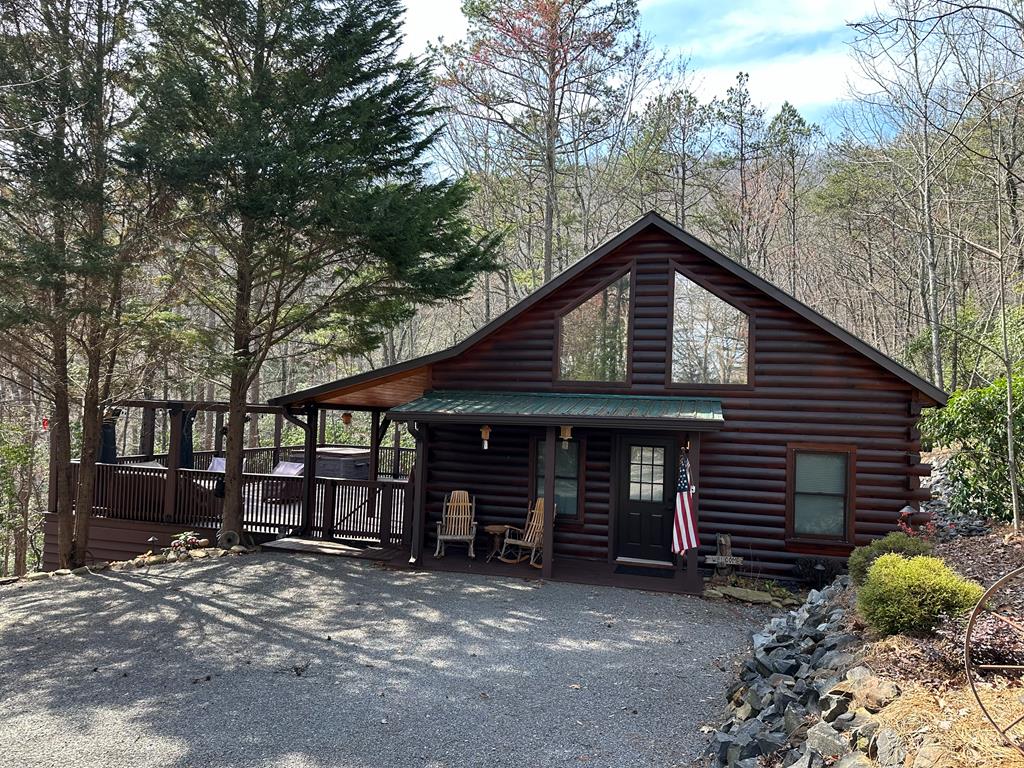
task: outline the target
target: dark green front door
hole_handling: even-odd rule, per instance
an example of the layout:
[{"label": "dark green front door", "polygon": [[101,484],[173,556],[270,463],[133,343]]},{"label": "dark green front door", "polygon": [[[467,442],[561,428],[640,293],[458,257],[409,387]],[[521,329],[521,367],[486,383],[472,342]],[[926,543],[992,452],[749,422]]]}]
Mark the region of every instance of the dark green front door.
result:
[{"label": "dark green front door", "polygon": [[620,442],[618,457],[618,485],[616,543],[616,556],[637,559],[666,562],[671,561],[671,536],[675,489],[675,443],[672,439],[643,437],[623,437]]}]

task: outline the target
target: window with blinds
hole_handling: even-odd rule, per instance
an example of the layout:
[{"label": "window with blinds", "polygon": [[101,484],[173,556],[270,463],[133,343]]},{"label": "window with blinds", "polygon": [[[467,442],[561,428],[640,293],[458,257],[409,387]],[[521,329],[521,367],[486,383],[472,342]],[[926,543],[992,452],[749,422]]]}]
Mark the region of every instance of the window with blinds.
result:
[{"label": "window with blinds", "polygon": [[832,539],[842,542],[847,541],[850,528],[851,505],[850,500],[851,473],[854,451],[851,447],[814,447],[790,446],[788,453],[788,468],[790,483],[788,524],[790,538],[803,539]]}]

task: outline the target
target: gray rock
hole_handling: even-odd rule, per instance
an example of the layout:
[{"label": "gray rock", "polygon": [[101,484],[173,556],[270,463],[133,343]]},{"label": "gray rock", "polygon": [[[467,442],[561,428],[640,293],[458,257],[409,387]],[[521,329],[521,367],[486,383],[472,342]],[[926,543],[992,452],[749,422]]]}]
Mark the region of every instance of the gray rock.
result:
[{"label": "gray rock", "polygon": [[791,703],[786,707],[783,717],[783,726],[787,735],[792,735],[798,731],[807,724],[807,720],[809,716],[807,709],[798,703]]},{"label": "gray rock", "polygon": [[91,571],[88,566],[81,566],[70,570],[73,575],[81,576],[88,575]]},{"label": "gray rock", "polygon": [[847,714],[850,702],[845,697],[829,694],[821,699],[821,717],[824,722],[831,723],[841,716]]},{"label": "gray rock", "polygon": [[25,577],[26,580],[31,581],[38,581],[48,579],[52,576],[49,572],[39,571],[38,571],[27,574]]},{"label": "gray rock", "polygon": [[878,731],[869,747],[868,755],[873,758],[884,768],[895,768],[904,764],[907,756],[907,750],[899,736],[893,729],[883,728]]},{"label": "gray rock", "polygon": [[53,571],[53,576],[66,576],[71,574],[72,572],[70,569],[64,568]]},{"label": "gray rock", "polygon": [[849,736],[834,729],[829,723],[819,722],[809,729],[807,735],[807,747],[826,757],[842,756],[851,751]]},{"label": "gray rock", "polygon": [[[248,554],[248,548],[242,545],[236,544],[231,547],[230,550],[232,553],[239,554]],[[705,593],[706,595],[708,590],[706,590]]]},{"label": "gray rock", "polygon": [[859,752],[854,752],[842,758],[835,764],[835,768],[874,768],[872,761],[863,754]]},{"label": "gray rock", "polygon": [[823,758],[812,750],[808,749],[801,754],[797,761],[791,764],[789,768],[822,768],[824,762]]},{"label": "gray rock", "polygon": [[913,764],[913,768],[951,768],[953,762],[947,750],[934,742],[927,742],[920,747],[915,757]]},{"label": "gray rock", "polygon": [[717,588],[722,595],[746,602],[758,604],[770,604],[773,598],[770,593],[745,588],[725,585]]}]

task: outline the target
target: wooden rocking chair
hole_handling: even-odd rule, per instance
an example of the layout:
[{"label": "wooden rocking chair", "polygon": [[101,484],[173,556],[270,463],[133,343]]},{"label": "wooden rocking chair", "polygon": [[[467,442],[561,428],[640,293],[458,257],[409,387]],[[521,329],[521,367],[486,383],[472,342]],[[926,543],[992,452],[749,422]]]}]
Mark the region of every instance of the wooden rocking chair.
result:
[{"label": "wooden rocking chair", "polygon": [[437,543],[434,558],[444,557],[446,544],[452,542],[468,544],[468,557],[475,560],[474,544],[477,527],[475,519],[475,498],[471,497],[467,491],[461,490],[455,490],[445,497],[442,516],[442,520],[437,523]]},{"label": "wooden rocking chair", "polygon": [[[543,555],[544,498],[538,498],[533,508],[529,510],[525,528],[508,527],[499,557],[501,561],[509,563],[518,563],[528,560],[531,566],[538,569],[543,566],[537,559]],[[508,551],[514,547],[518,552],[513,555]]]}]

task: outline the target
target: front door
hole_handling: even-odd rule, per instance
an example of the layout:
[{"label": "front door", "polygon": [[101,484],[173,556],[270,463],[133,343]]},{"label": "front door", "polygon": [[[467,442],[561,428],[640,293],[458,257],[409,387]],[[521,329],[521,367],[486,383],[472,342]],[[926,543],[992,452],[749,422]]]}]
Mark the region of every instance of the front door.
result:
[{"label": "front door", "polygon": [[672,439],[640,437],[624,437],[620,443],[619,456],[616,543],[616,556],[662,562],[671,562],[671,535],[674,506],[676,445]]}]

